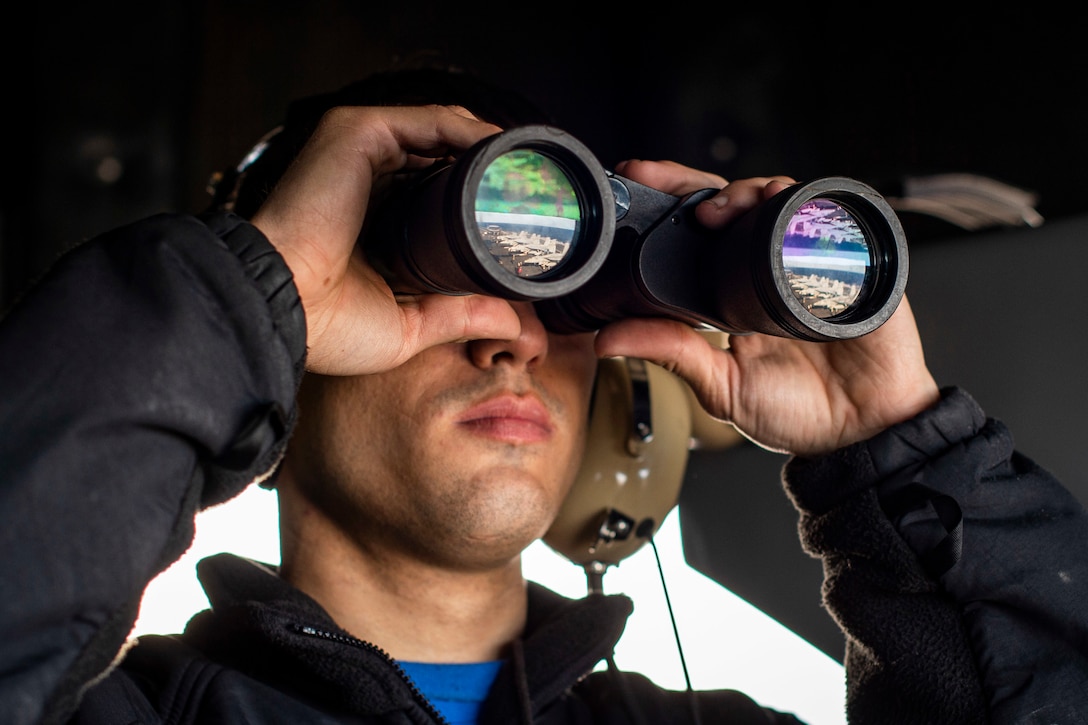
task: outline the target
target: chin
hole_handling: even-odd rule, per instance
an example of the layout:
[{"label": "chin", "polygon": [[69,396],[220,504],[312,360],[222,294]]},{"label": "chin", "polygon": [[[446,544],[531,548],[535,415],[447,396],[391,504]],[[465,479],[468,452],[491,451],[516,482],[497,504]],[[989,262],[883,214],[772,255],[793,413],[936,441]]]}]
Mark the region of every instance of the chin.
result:
[{"label": "chin", "polygon": [[556,514],[556,505],[549,503],[544,506],[539,498],[518,496],[507,488],[502,494],[485,501],[478,501],[467,510],[462,510],[460,525],[448,526],[447,534],[458,538],[460,544],[448,542],[471,557],[481,558],[493,563],[501,563],[517,556],[545,533]]}]

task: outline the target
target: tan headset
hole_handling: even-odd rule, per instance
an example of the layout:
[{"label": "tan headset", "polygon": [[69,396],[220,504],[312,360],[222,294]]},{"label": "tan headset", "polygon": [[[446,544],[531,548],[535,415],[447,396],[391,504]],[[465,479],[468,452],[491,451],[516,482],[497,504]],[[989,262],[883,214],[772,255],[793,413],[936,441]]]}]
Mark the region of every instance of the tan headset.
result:
[{"label": "tan headset", "polygon": [[[600,572],[631,555],[651,538],[678,500],[691,449],[721,449],[741,443],[742,436],[733,426],[710,416],[699,405],[690,387],[681,379],[658,365],[634,358],[614,358],[600,361],[591,410],[585,455],[575,481],[557,517],[543,539],[548,546],[576,564]],[[703,334],[716,344],[727,345],[725,333],[711,332]]]}]

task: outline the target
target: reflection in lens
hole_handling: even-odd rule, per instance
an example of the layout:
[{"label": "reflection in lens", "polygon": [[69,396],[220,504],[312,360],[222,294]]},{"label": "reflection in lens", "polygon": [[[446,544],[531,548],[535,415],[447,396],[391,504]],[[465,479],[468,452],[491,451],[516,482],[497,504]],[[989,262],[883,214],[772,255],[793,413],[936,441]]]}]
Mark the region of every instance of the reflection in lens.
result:
[{"label": "reflection in lens", "polygon": [[862,295],[872,264],[872,254],[864,233],[853,215],[841,206],[827,199],[817,198],[807,202],[794,213],[786,231],[782,253],[782,260],[793,295],[812,314],[822,319],[836,316],[848,311]]},{"label": "reflection in lens", "polygon": [[570,258],[580,225],[581,213],[578,199],[570,180],[554,161],[539,152],[528,149],[517,149],[497,157],[485,170],[479,185],[475,202],[475,213],[478,229],[492,256],[503,268],[520,277],[534,277],[559,273],[566,260]]}]

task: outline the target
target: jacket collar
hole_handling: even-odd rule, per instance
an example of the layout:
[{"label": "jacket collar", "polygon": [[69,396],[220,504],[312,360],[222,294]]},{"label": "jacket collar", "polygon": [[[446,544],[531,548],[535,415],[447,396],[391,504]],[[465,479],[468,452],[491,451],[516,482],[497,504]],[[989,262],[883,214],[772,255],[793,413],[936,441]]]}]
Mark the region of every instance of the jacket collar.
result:
[{"label": "jacket collar", "polygon": [[[300,634],[303,624],[352,640],[314,600],[279,577],[277,567],[229,554],[221,554],[204,559],[198,565],[198,575],[213,608],[193,618],[184,636],[205,651],[213,650],[236,666],[259,667],[261,662],[276,661],[275,670],[283,671],[284,659],[293,660],[292,679],[303,673],[325,697],[333,695],[356,711],[402,707],[413,697],[391,665],[388,657],[374,646],[359,642],[351,656],[345,656],[343,643],[308,638]],[[528,620],[522,639],[513,647],[524,655],[508,661],[501,670],[482,714],[490,722],[516,722],[527,705],[536,714],[610,655],[634,606],[627,596],[593,594],[581,599],[569,599],[533,582],[528,584]],[[330,661],[343,664],[342,668],[329,668]]]}]

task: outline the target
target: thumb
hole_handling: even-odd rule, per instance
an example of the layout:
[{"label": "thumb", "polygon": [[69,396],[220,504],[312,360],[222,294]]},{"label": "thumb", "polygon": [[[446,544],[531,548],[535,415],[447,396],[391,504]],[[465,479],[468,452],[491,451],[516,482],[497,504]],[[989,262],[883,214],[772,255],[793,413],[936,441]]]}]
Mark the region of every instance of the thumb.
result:
[{"label": "thumb", "polygon": [[414,344],[413,354],[434,345],[478,339],[493,339],[512,340],[520,336],[521,322],[517,313],[507,300],[478,294],[459,295],[424,294],[407,299],[402,298],[398,300],[406,317]]}]

